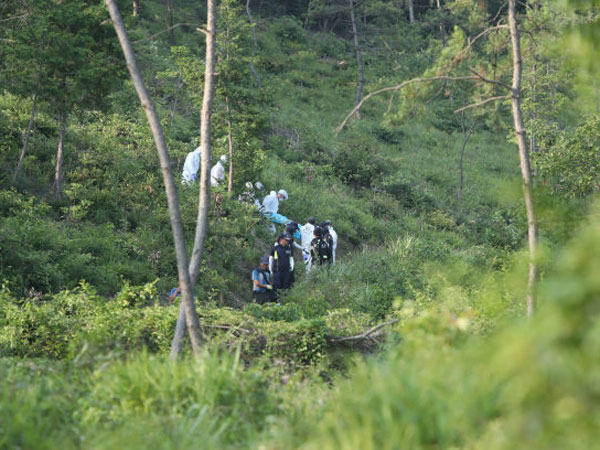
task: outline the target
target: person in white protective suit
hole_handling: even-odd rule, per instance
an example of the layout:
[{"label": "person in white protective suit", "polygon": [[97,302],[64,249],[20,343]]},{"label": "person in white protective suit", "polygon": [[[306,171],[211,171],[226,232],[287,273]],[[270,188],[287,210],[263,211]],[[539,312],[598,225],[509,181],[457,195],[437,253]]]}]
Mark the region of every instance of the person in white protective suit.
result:
[{"label": "person in white protective suit", "polygon": [[331,220],[329,220],[325,221],[326,226],[327,225],[329,233],[332,239],[332,265],[335,265],[336,261],[336,252],[338,240],[338,235],[336,231],[334,230],[333,225]]},{"label": "person in white protective suit", "polygon": [[218,186],[221,181],[225,179],[225,169],[223,164],[227,163],[227,155],[222,155],[219,160],[211,169],[211,186]]},{"label": "person in white protective suit", "polygon": [[193,151],[189,153],[186,157],[183,168],[182,175],[182,184],[191,184],[197,180],[197,173],[199,169],[200,163],[201,145]]},{"label": "person in white protective suit", "polygon": [[263,202],[263,206],[266,213],[277,214],[280,200],[288,200],[288,195],[285,190],[281,189],[279,192],[271,191],[269,195],[264,198]]},{"label": "person in white protective suit", "polygon": [[302,226],[300,230],[301,234],[301,243],[305,265],[306,271],[308,273],[312,267],[311,246],[316,221],[315,217],[310,217],[305,225]]}]

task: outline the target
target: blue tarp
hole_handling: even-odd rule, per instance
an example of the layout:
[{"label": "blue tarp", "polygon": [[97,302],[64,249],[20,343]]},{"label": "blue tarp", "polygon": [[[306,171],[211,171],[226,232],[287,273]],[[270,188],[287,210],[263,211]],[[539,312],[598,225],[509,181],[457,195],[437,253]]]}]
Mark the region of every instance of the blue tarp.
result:
[{"label": "blue tarp", "polygon": [[[287,224],[292,221],[286,217],[282,215],[277,213],[273,213],[265,212],[264,215],[267,219],[271,220],[272,223],[283,225],[287,225]],[[299,230],[295,230],[297,231],[294,233],[294,237],[297,241],[301,239],[301,234]]]}]

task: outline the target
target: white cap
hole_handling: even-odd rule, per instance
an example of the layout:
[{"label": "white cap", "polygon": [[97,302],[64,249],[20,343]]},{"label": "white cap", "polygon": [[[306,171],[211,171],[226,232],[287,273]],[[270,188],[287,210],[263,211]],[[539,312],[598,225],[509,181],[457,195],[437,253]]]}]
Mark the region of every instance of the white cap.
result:
[{"label": "white cap", "polygon": [[252,182],[249,181],[245,183],[245,187],[250,190],[251,189],[253,189],[253,185]]},{"label": "white cap", "polygon": [[226,156],[225,154],[221,156],[220,159],[223,163],[226,163],[227,161],[227,154]]},{"label": "white cap", "polygon": [[258,180],[255,184],[255,188],[259,190],[262,190],[264,187],[264,185],[259,181]]},{"label": "white cap", "polygon": [[283,197],[286,201],[288,198],[288,194],[284,189],[280,189],[282,190],[279,190],[278,194],[283,196]]},{"label": "white cap", "polygon": [[270,191],[270,194],[268,195],[273,196],[277,196],[277,192],[275,191]]}]

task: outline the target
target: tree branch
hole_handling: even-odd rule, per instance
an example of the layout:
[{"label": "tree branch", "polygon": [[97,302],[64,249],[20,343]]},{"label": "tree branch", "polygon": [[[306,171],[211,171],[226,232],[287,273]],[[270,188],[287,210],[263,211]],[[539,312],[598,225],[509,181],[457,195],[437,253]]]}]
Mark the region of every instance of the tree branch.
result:
[{"label": "tree branch", "polygon": [[[335,343],[353,341],[369,339],[374,339],[373,333],[382,328],[386,326],[394,324],[401,320],[397,318],[377,325],[371,328],[365,332],[361,334],[352,336],[340,337],[333,336],[329,337],[330,341]],[[378,333],[376,336],[380,335],[382,333]]]},{"label": "tree branch", "polygon": [[396,91],[410,84],[416,83],[436,81],[440,80],[453,81],[474,80],[480,78],[479,76],[463,76],[459,77],[442,76],[423,78],[415,78],[396,85],[380,89],[369,94],[364,97],[352,110],[346,117],[336,130],[338,134],[345,126],[348,121],[362,106],[366,101],[375,96],[385,92]]},{"label": "tree branch", "polygon": [[140,39],[132,42],[132,44],[135,44],[143,42],[154,38],[162,34],[170,31],[178,27],[183,26],[187,26],[196,27],[196,30],[201,32],[205,34],[206,36],[207,31],[203,29],[196,24],[192,23],[178,23],[163,30],[145,38]]},{"label": "tree branch", "polygon": [[252,332],[248,330],[237,326],[231,325],[219,325],[203,324],[202,327],[205,328],[211,328],[229,330],[233,332],[239,331],[248,334]]},{"label": "tree branch", "polygon": [[488,28],[484,30],[473,38],[474,39],[467,38],[467,46],[460,50],[452,60],[450,64],[448,72],[459,62],[469,49],[471,49],[475,43],[481,38],[493,31],[496,31],[500,29],[507,29],[509,26],[500,24],[493,27]]},{"label": "tree branch", "polygon": [[4,19],[0,19],[0,22],[5,22],[13,20],[17,20],[27,18],[30,14],[31,16],[31,12],[28,12],[18,16],[12,16]]},{"label": "tree branch", "polygon": [[473,104],[471,104],[461,108],[454,111],[455,113],[459,113],[468,109],[475,108],[496,100],[507,100],[511,98],[511,96],[509,95],[505,95],[503,96],[497,96],[488,98],[480,102]]},{"label": "tree branch", "polygon": [[469,71],[476,75],[480,80],[486,82],[486,83],[495,84],[504,87],[510,91],[512,92],[512,87],[505,83],[498,80],[490,79],[485,77],[481,74],[476,71],[472,68],[469,68]]}]

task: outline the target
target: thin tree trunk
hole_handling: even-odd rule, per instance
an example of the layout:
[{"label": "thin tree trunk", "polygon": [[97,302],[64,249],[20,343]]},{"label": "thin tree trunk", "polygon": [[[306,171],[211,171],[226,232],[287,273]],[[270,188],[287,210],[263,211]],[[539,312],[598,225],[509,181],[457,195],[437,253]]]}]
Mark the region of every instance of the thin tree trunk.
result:
[{"label": "thin tree trunk", "polygon": [[[351,20],[353,35],[354,44],[355,48],[359,77],[357,91],[355,99],[355,107],[359,104],[362,98],[362,94],[364,82],[364,74],[362,60],[362,55],[359,43],[357,26],[355,18],[355,12],[353,0],[349,0]],[[360,119],[360,108],[356,113],[357,118]]]},{"label": "thin tree trunk", "polygon": [[415,22],[414,9],[414,0],[408,0],[409,19],[410,24]]},{"label": "thin tree trunk", "polygon": [[[438,25],[440,31],[440,35],[442,43],[442,48],[445,48],[447,43],[446,40],[446,34],[445,27],[442,21],[440,21]],[[436,0],[437,9],[441,12],[441,5],[440,0]]]},{"label": "thin tree trunk", "polygon": [[[445,27],[441,20],[438,25],[440,32],[440,36],[441,40],[442,48],[446,48],[447,42]],[[446,81],[445,84],[447,92],[448,90],[451,107],[454,107],[454,97],[452,92],[452,88],[449,81]],[[441,4],[440,0],[436,0],[437,9],[441,12]]]},{"label": "thin tree trunk", "polygon": [[[202,145],[200,188],[198,214],[193,251],[190,263],[190,276],[192,283],[196,281],[198,274],[206,236],[208,223],[208,214],[210,203],[210,168],[211,150],[210,131],[214,84],[215,52],[216,26],[216,0],[207,0],[207,16],[205,70],[203,102],[201,117],[201,147]],[[170,355],[174,360],[181,351],[184,333],[181,312],[177,322],[175,334],[172,342]]]},{"label": "thin tree trunk", "polygon": [[596,107],[596,114],[600,114],[600,99],[599,90],[597,84],[597,80],[596,82],[595,78],[593,82],[595,99]]},{"label": "thin tree trunk", "polygon": [[255,57],[256,48],[258,47],[256,31],[256,24],[251,13],[250,4],[251,0],[247,0],[245,8],[250,22],[252,25],[253,38],[252,59],[249,64],[250,69],[256,78],[259,89],[262,88],[262,81],[254,65],[253,61]]},{"label": "thin tree trunk", "polygon": [[[467,132],[463,140],[460,156],[459,163],[459,187],[457,195],[457,199],[459,204],[460,204],[462,198],[463,184],[464,176],[463,163],[466,146],[471,135],[474,127],[476,123],[473,123]],[[463,123],[463,134],[465,133],[464,122]]]},{"label": "thin tree trunk", "polygon": [[[312,10],[312,0],[309,0],[308,3],[306,15],[304,24],[304,28],[307,28],[309,20]],[[248,4],[249,2],[249,0],[248,0]]]},{"label": "thin tree trunk", "polygon": [[139,16],[140,12],[140,0],[132,0],[133,12],[133,16],[135,17]]},{"label": "thin tree trunk", "polygon": [[[535,111],[537,98],[536,97],[537,80],[536,78],[537,72],[536,70],[538,65],[534,62],[532,70],[532,86],[531,88],[532,94],[533,111],[531,115],[531,119],[536,120],[536,115]],[[536,150],[536,141],[535,137],[533,133],[531,133],[530,138],[530,144],[529,148],[530,154],[534,153]]]},{"label": "thin tree trunk", "polygon": [[185,316],[194,354],[198,355],[201,349],[202,339],[194,304],[193,285],[188,268],[188,264],[182,222],[174,177],[171,169],[169,157],[163,132],[153,103],[146,89],[136,62],[135,56],[122,19],[114,0],[105,0],[111,18],[122,48],[130,74],[151,129],[159,157],[166,192],[170,218],[176,253],[179,281],[181,285],[183,297],[182,305],[185,309]]},{"label": "thin tree trunk", "polygon": [[330,29],[328,31],[331,33],[333,33],[336,27],[340,21],[341,16],[339,16],[335,18],[332,24]]},{"label": "thin tree trunk", "polygon": [[176,44],[174,33],[173,22],[173,0],[166,0],[166,6],[168,19],[169,35],[169,42],[170,46],[175,46]]},{"label": "thin tree trunk", "polygon": [[14,184],[17,180],[23,164],[25,155],[27,151],[31,133],[33,127],[36,109],[38,96],[36,92],[33,98],[33,104],[29,122],[24,139],[24,143],[19,159],[18,164],[13,175],[12,180]]},{"label": "thin tree trunk", "polygon": [[66,132],[66,124],[67,116],[65,111],[63,110],[60,116],[60,121],[59,138],[57,152],[55,172],[54,185],[54,190],[56,197],[60,199],[62,195],[63,174],[64,154],[64,140]]},{"label": "thin tree trunk", "polygon": [[536,277],[536,252],[537,230],[531,181],[531,169],[520,102],[521,88],[522,65],[519,32],[517,26],[515,8],[515,0],[508,0],[508,11],[509,27],[512,45],[513,70],[511,99],[515,133],[518,145],[520,164],[523,181],[523,189],[527,214],[529,251],[529,271],[526,297],[527,307],[527,316],[531,317],[535,308],[535,301],[534,292]]},{"label": "thin tree trunk", "polygon": [[228,193],[231,193],[233,189],[234,160],[234,145],[233,141],[231,109],[229,98],[227,95],[225,98],[227,117],[226,121],[228,128],[229,159],[229,170],[228,189]]}]

